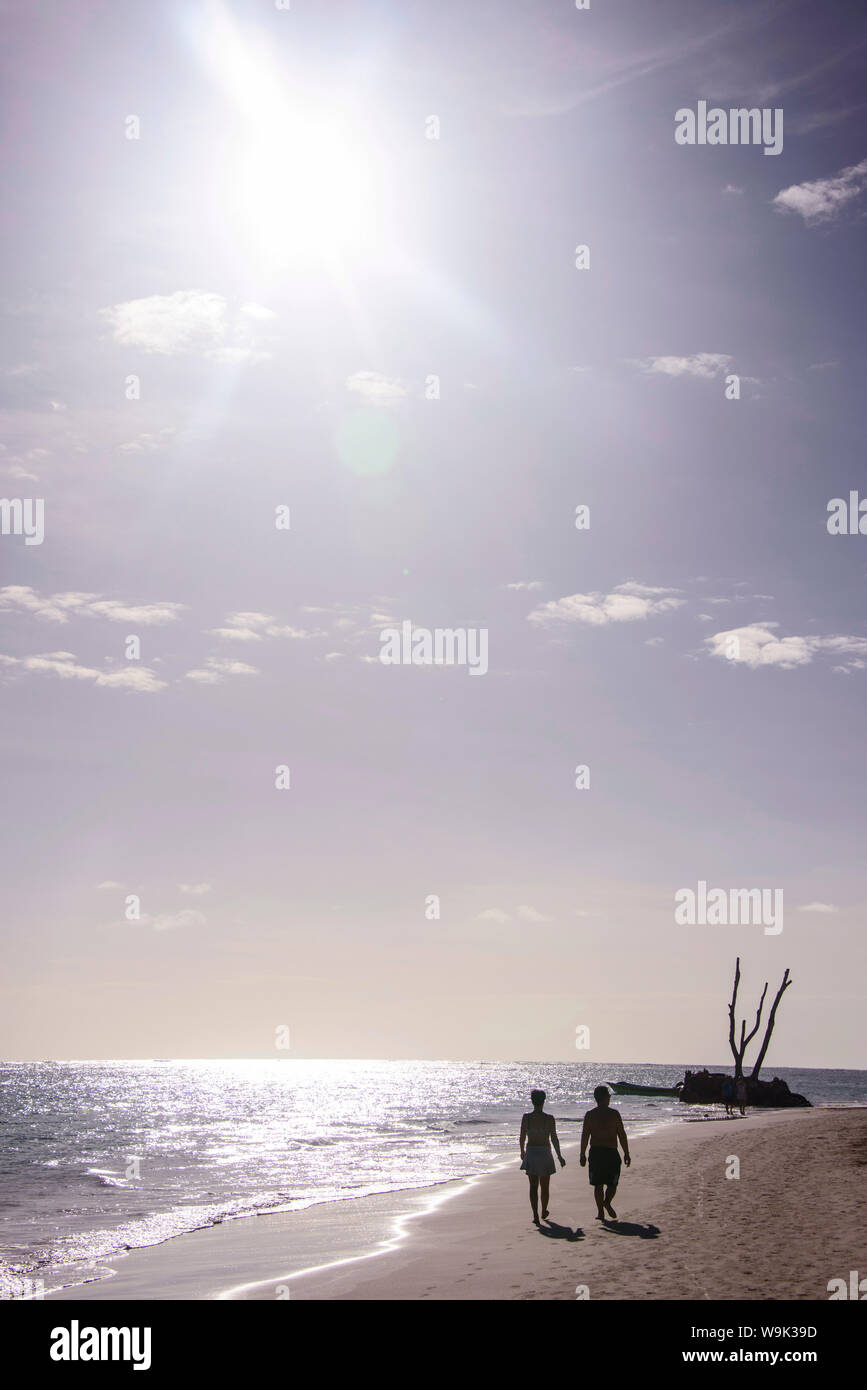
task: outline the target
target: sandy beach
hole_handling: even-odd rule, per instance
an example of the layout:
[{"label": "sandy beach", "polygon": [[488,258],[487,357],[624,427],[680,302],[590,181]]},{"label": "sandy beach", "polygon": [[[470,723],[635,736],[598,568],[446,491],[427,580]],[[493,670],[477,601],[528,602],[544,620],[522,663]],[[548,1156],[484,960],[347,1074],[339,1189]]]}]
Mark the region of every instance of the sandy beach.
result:
[{"label": "sandy beach", "polygon": [[[867,1267],[864,1235],[867,1146],[867,1110],[824,1108],[802,1111],[752,1112],[744,1119],[690,1119],[632,1142],[633,1167],[624,1170],[615,1204],[617,1222],[597,1222],[586,1170],[579,1167],[577,1143],[562,1146],[568,1165],[551,1180],[551,1217],[537,1229],[531,1222],[526,1180],[516,1163],[467,1182],[315,1206],[301,1212],[230,1222],[113,1260],[109,1278],[49,1295],[54,1299],[528,1300],[598,1299],[607,1300],[828,1300],[828,1281]],[[737,1159],[740,1177],[726,1177]]]}]

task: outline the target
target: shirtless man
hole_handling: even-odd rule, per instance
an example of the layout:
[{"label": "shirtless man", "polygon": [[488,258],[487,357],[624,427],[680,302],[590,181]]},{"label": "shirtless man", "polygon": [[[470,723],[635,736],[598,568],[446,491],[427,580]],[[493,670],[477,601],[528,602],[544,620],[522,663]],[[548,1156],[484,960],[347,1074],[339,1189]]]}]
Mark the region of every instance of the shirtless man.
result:
[{"label": "shirtless man", "polygon": [[627,1168],[631,1163],[628,1142],[619,1112],[610,1108],[610,1093],[607,1087],[600,1085],[593,1090],[597,1106],[585,1114],[581,1137],[580,1164],[585,1167],[588,1139],[590,1143],[589,1177],[597,1205],[597,1219],[605,1221],[604,1211],[614,1220],[617,1215],[611,1204],[620,1176],[621,1162],[617,1147],[619,1139]]}]

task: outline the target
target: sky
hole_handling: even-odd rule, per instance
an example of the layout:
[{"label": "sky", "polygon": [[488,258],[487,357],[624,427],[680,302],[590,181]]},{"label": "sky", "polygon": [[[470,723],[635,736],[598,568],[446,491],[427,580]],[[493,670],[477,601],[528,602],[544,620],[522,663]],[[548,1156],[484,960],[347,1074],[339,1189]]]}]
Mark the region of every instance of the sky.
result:
[{"label": "sky", "polygon": [[[0,493],[43,506],[43,536],[9,522],[0,538],[0,689],[4,808],[0,1054],[8,1059],[270,1056],[729,1062],[727,1004],[738,955],[744,1013],[792,970],[766,1066],[864,1067],[866,534],[830,534],[828,503],[867,490],[863,444],[867,14],[836,0],[591,0],[590,6],[516,0],[292,0],[291,6],[204,0],[54,3],[1,3],[4,143]],[[782,145],[677,143],[677,111],[782,111]],[[403,626],[485,634],[487,664],[384,664],[385,636]],[[677,921],[676,894],[704,883],[725,893],[764,888],[785,904],[778,922]]]}]

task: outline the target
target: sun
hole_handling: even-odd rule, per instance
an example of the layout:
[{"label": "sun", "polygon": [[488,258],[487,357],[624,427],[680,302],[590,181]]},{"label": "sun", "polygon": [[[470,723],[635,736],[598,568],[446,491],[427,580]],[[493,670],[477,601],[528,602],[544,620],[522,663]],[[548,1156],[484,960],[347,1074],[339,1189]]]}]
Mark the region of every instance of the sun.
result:
[{"label": "sun", "polygon": [[197,47],[235,113],[235,135],[220,152],[224,218],[242,249],[265,272],[316,265],[338,269],[376,243],[376,162],[371,148],[359,134],[359,123],[344,95],[322,91],[276,67],[271,45],[235,24],[220,3],[208,8],[208,22],[197,36]]}]

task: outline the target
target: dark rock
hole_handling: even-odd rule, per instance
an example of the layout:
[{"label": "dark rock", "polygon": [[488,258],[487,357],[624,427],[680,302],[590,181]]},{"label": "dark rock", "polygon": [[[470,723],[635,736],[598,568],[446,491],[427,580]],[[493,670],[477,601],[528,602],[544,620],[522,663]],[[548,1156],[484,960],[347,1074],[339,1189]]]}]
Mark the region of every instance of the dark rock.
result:
[{"label": "dark rock", "polygon": [[[810,1107],[811,1103],[802,1095],[791,1092],[786,1082],[775,1076],[770,1082],[762,1080],[755,1081],[747,1076],[747,1105],[755,1107]],[[680,1094],[680,1100],[687,1103],[723,1103],[722,1089],[724,1081],[734,1079],[727,1074],[710,1073],[705,1069],[698,1072],[686,1071]]]}]

